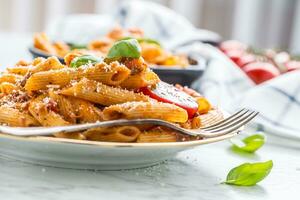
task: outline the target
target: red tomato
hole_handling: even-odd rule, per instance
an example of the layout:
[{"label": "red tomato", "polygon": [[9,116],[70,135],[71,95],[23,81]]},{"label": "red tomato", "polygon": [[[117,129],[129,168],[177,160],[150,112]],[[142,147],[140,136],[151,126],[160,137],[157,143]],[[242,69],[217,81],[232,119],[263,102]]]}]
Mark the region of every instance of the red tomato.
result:
[{"label": "red tomato", "polygon": [[280,75],[280,72],[273,64],[265,62],[255,62],[246,65],[243,67],[243,71],[257,84],[259,84],[263,82],[273,78]]},{"label": "red tomato", "polygon": [[227,40],[229,41],[225,41],[221,43],[219,47],[221,51],[226,52],[232,50],[240,50],[245,51],[247,48],[248,47],[244,44],[238,41],[234,40]]},{"label": "red tomato", "polygon": [[240,50],[231,50],[224,52],[233,62],[237,63],[243,55],[244,53],[244,51]]},{"label": "red tomato", "polygon": [[295,70],[300,69],[300,61],[297,61],[293,60],[291,61],[290,61],[286,63],[285,64],[286,67],[288,72],[291,71]]},{"label": "red tomato", "polygon": [[140,91],[146,95],[150,96],[150,97],[159,101],[162,102],[174,104],[186,110],[189,116],[190,119],[194,116],[198,109],[198,105],[194,98],[182,91],[181,91],[172,85],[166,83],[161,81],[156,86],[156,88],[152,89],[148,87],[141,88]]},{"label": "red tomato", "polygon": [[240,68],[241,66],[241,68],[247,64],[251,63],[256,61],[256,57],[254,55],[250,54],[246,54],[242,55],[237,61],[236,63]]}]

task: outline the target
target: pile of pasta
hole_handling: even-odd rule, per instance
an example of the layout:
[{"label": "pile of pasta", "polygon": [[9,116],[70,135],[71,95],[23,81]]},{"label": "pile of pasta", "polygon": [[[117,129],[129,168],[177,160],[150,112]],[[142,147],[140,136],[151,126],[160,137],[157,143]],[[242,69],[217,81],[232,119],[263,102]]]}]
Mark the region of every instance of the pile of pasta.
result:
[{"label": "pile of pasta", "polygon": [[[139,40],[142,50],[142,56],[147,63],[155,65],[172,66],[179,66],[184,67],[190,65],[189,60],[187,56],[183,54],[174,54],[162,48],[160,44],[156,41],[148,38],[144,38],[144,34],[142,30],[138,28],[123,29],[119,27],[115,27],[108,33],[104,37],[94,40],[90,41],[87,45],[79,48],[72,51],[80,52],[102,55],[106,55],[108,51],[115,42],[129,37],[136,38]],[[38,33],[34,35],[34,47],[47,53],[51,55],[55,55],[63,58],[66,54],[70,52],[72,48],[66,43],[61,41],[53,42],[49,39],[45,33]]]},{"label": "pile of pasta", "polygon": [[[57,57],[37,58],[30,62],[20,61],[14,67],[10,67],[0,75],[0,121],[1,125],[20,127],[39,126],[59,126],[119,119],[131,119],[152,118],[165,120],[187,128],[197,128],[209,125],[223,117],[217,109],[212,108],[206,99],[193,90],[177,85],[176,87],[194,97],[199,104],[198,113],[190,120],[186,110],[173,104],[159,102],[136,90],[142,87],[154,87],[160,81],[158,76],[150,70],[144,60],[140,58],[122,62],[117,61],[107,62],[102,61],[94,64],[89,63],[76,68],[70,67],[71,61],[81,55],[70,53],[65,56],[65,64],[60,63]],[[187,137],[161,126],[145,125],[138,126],[123,126],[104,128],[93,128],[83,132],[65,133],[55,133],[54,137],[84,140],[119,142],[171,142],[188,140],[200,138]]]}]

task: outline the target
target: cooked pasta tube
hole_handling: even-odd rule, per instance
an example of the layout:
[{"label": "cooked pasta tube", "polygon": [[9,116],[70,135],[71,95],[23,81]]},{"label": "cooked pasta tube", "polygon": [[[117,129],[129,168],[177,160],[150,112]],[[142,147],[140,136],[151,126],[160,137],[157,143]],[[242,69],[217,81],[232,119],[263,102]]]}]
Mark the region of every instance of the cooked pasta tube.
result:
[{"label": "cooked pasta tube", "polygon": [[24,75],[22,76],[26,75],[31,67],[32,66],[17,66],[13,67],[7,68],[7,71],[10,73],[20,75]]},{"label": "cooked pasta tube", "polygon": [[15,65],[16,66],[27,66],[31,65],[31,63],[24,60],[22,60],[18,61]]},{"label": "cooked pasta tube", "polygon": [[92,122],[103,121],[103,115],[101,110],[94,106],[91,102],[84,100],[72,97],[67,97],[67,98],[71,103],[74,111],[76,115],[77,121],[79,121],[79,123],[87,123]]},{"label": "cooked pasta tube", "polygon": [[45,33],[36,33],[34,36],[34,47],[50,54],[55,55],[56,55],[56,51],[51,42]]},{"label": "cooked pasta tube", "polygon": [[122,119],[120,118],[129,119],[147,118],[152,119],[161,119],[166,121],[173,122],[183,123],[188,120],[188,116],[187,111],[175,105],[166,103],[156,102],[128,102],[126,103],[114,105],[107,107],[103,110],[104,119],[107,120]]},{"label": "cooked pasta tube", "polygon": [[38,126],[39,124],[37,120],[28,114],[24,112],[22,112],[17,109],[9,107],[5,105],[1,105],[3,106],[0,106],[0,122],[1,124],[5,124],[10,126],[23,127],[34,126]]},{"label": "cooked pasta tube", "polygon": [[89,79],[98,81],[108,85],[117,85],[126,79],[129,75],[130,71],[125,65],[120,65],[116,62],[114,62],[109,65],[102,63],[97,64],[93,66],[82,66],[76,69],[72,68],[66,68],[58,70],[45,71],[36,73],[31,76],[27,81],[25,86],[25,90],[30,91],[34,91],[38,90],[47,89],[47,85],[55,85],[64,86],[71,82],[71,80],[78,80],[84,77]]},{"label": "cooked pasta tube", "polygon": [[51,91],[49,93],[49,97],[56,102],[58,107],[59,113],[60,114],[62,115],[65,120],[71,123],[76,123],[76,115],[72,105],[71,101],[70,101],[62,95],[57,94],[57,92]]},{"label": "cooked pasta tube", "polygon": [[138,136],[137,141],[139,143],[143,143],[165,142],[175,142],[177,141],[177,137],[175,132],[163,131],[153,130],[149,130],[151,131],[147,131],[143,132]]},{"label": "cooked pasta tube", "polygon": [[187,122],[181,124],[180,123],[181,127],[188,129],[196,129],[201,127],[201,122],[200,117],[195,117],[193,118],[188,120]]},{"label": "cooked pasta tube", "polygon": [[13,91],[18,89],[18,87],[14,84],[7,82],[3,82],[1,83],[0,84],[0,93],[7,94],[9,94],[13,92]]},{"label": "cooked pasta tube", "polygon": [[95,40],[91,41],[88,45],[88,49],[98,51],[105,53],[107,53],[113,44],[113,40],[109,39],[111,38],[105,37],[104,38],[97,40]]},{"label": "cooked pasta tube", "polygon": [[[37,72],[39,68],[39,71],[45,71],[48,69],[42,64],[48,64],[48,68],[50,69],[49,65],[53,64],[57,64],[51,69],[58,69],[63,67],[59,66],[61,67],[57,67],[58,63],[52,57],[46,62],[45,63],[46,59],[41,57],[37,57],[39,58],[35,58],[31,63],[17,63],[16,66],[10,68],[6,68],[9,73],[16,74],[24,76],[25,75],[30,71],[32,72],[35,71]],[[41,69],[42,67],[43,69],[43,70]],[[59,64],[61,65],[60,62]],[[40,66],[37,65],[42,65]]]},{"label": "cooked pasta tube", "polygon": [[38,122],[44,126],[58,126],[69,125],[70,123],[64,120],[62,116],[55,112],[53,111],[56,110],[56,106],[55,102],[45,95],[40,95],[40,96],[30,101],[29,107],[28,109],[29,111],[34,117]]},{"label": "cooked pasta tube", "polygon": [[83,79],[79,82],[74,84],[70,88],[64,89],[59,93],[61,94],[71,96],[72,96],[90,101],[96,103],[107,106],[126,102],[131,101],[142,101],[146,102],[149,101],[149,97],[139,93],[135,93],[132,91],[127,90],[119,88],[108,86],[96,81],[85,79]]},{"label": "cooked pasta tube", "polygon": [[70,64],[74,58],[84,55],[80,52],[78,51],[73,51],[69,53],[64,56],[64,61],[67,66],[70,66]]},{"label": "cooked pasta tube", "polygon": [[130,89],[137,89],[143,87],[149,86],[157,84],[160,80],[158,76],[152,71],[150,70],[145,70],[147,71],[138,74],[130,75],[127,79],[122,82],[120,86],[123,88]]},{"label": "cooked pasta tube", "polygon": [[11,74],[7,73],[5,74],[1,74],[0,77],[0,83],[4,82],[15,83],[19,80],[23,79],[22,78],[22,76],[15,74]]},{"label": "cooked pasta tube", "polygon": [[82,133],[78,132],[73,132],[69,133],[63,132],[59,132],[61,133],[55,133],[54,136],[60,138],[74,139],[81,140],[85,140],[86,138]]},{"label": "cooked pasta tube", "polygon": [[83,133],[85,137],[89,140],[99,141],[116,142],[135,142],[140,133],[140,130],[137,128],[133,126],[122,126],[120,127],[116,127],[100,128],[96,128],[90,129],[86,131]]},{"label": "cooked pasta tube", "polygon": [[138,74],[142,72],[146,72],[144,71],[148,70],[148,65],[147,65],[142,57],[141,57],[137,59],[127,58],[122,58],[120,62],[122,63],[131,70],[131,75]]},{"label": "cooked pasta tube", "polygon": [[202,114],[194,118],[198,118],[200,125],[200,127],[204,127],[212,125],[224,119],[223,114],[220,110],[216,109],[215,110],[211,110],[207,113],[206,114]]},{"label": "cooked pasta tube", "polygon": [[36,66],[41,63],[45,61],[47,59],[42,57],[38,57],[34,59],[31,63],[32,66]]},{"label": "cooked pasta tube", "polygon": [[46,59],[47,60],[42,60],[29,70],[31,73],[35,73],[43,71],[56,70],[61,69],[66,67],[62,64],[60,62],[57,58],[53,56]]},{"label": "cooked pasta tube", "polygon": [[63,57],[70,51],[70,47],[65,43],[60,41],[61,42],[54,42],[53,45],[54,49],[55,47],[56,53],[57,55],[61,57]]}]

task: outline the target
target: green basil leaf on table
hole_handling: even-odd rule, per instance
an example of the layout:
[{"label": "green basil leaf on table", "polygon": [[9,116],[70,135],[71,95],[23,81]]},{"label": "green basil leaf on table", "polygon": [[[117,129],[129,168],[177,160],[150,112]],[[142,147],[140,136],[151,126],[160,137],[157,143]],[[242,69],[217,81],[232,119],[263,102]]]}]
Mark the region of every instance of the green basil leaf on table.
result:
[{"label": "green basil leaf on table", "polygon": [[127,39],[125,40],[120,40],[115,43],[114,44],[110,49],[107,55],[107,59],[112,59],[117,60],[121,58],[139,58],[141,55],[141,48],[137,40],[135,39]]},{"label": "green basil leaf on table", "polygon": [[257,150],[263,146],[265,142],[265,137],[261,134],[255,134],[240,140],[236,139],[232,139],[230,140],[233,145],[233,149],[236,150],[243,151],[251,153],[255,152]]},{"label": "green basil leaf on table", "polygon": [[231,170],[227,176],[226,181],[222,182],[230,185],[245,186],[252,186],[261,181],[266,177],[267,177],[271,170],[273,166],[273,162],[274,161],[270,160],[265,162],[250,163],[246,163],[236,167]]},{"label": "green basil leaf on table", "polygon": [[70,67],[76,68],[81,66],[84,65],[93,64],[101,62],[102,60],[101,58],[91,55],[82,55],[84,56],[80,56],[73,59],[70,64]]}]

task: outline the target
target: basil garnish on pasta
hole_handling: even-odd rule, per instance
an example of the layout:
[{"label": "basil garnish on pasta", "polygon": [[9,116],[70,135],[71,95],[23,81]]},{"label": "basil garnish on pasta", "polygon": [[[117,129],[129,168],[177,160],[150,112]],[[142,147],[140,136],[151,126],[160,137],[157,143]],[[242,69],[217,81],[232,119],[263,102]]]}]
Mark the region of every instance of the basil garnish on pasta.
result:
[{"label": "basil garnish on pasta", "polygon": [[[139,42],[137,43],[144,43],[157,44],[155,45],[161,46],[161,45],[157,40],[150,38],[137,38],[135,39]],[[123,40],[134,39],[136,38],[131,37],[127,36],[129,37],[125,37],[119,40],[119,41]]]},{"label": "basil garnish on pasta", "polygon": [[236,139],[232,139],[230,140],[233,145],[233,147],[232,145],[233,150],[244,151],[244,152],[253,153],[264,145],[265,141],[265,139],[264,135],[260,134],[255,134],[240,140]]},{"label": "basil garnish on pasta", "polygon": [[161,44],[156,40],[149,38],[139,38],[137,39],[139,43],[144,43],[142,42],[146,43],[157,44],[155,45],[161,46]]},{"label": "basil garnish on pasta", "polygon": [[117,60],[121,58],[139,58],[141,55],[141,48],[137,40],[135,39],[124,39],[126,40],[121,40],[116,42],[110,49],[107,55],[107,58],[110,59]]},{"label": "basil garnish on pasta", "polygon": [[82,66],[82,65],[86,65],[98,63],[102,61],[103,60],[98,57],[91,55],[82,55],[84,56],[80,56],[73,59],[70,64],[70,67],[76,68]]},{"label": "basil garnish on pasta", "polygon": [[233,185],[242,186],[252,186],[261,181],[266,177],[267,177],[271,170],[273,166],[273,164],[272,160],[270,160],[265,162],[249,163],[245,163],[232,169],[227,176],[226,180],[222,183]]}]

